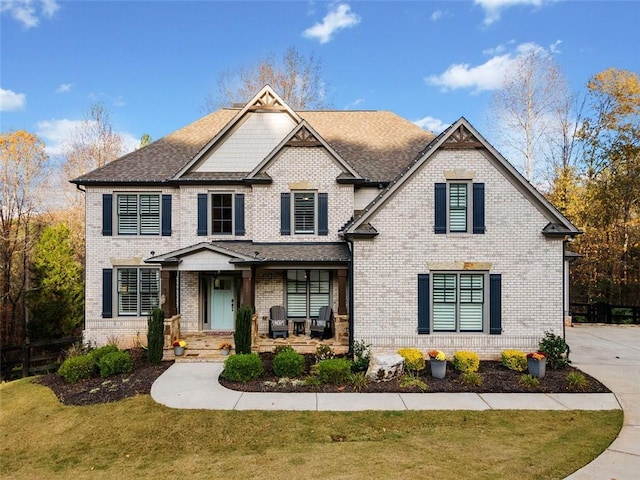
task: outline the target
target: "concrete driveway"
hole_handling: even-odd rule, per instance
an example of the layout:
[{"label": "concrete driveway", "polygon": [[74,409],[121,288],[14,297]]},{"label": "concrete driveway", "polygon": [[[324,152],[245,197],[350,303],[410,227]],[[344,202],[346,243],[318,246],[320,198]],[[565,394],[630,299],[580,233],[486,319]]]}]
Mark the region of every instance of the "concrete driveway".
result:
[{"label": "concrete driveway", "polygon": [[571,359],[573,365],[599,380],[614,392],[624,411],[624,425],[618,437],[605,452],[589,464],[567,478],[571,480],[640,480],[640,326],[618,326],[580,325],[566,329],[566,340],[571,348]]}]

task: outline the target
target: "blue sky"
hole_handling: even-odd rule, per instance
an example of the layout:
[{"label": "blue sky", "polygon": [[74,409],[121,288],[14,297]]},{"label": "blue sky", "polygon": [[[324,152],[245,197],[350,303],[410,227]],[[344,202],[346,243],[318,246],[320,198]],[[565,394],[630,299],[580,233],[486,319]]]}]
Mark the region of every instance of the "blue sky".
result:
[{"label": "blue sky", "polygon": [[263,1],[259,2],[171,1],[113,1],[1,0],[0,130],[25,129],[40,135],[54,157],[71,130],[81,121],[93,103],[101,100],[109,111],[114,128],[134,146],[144,132],[157,139],[203,116],[206,93],[212,91],[221,72],[254,62],[270,53],[279,56],[292,45],[305,55],[313,52],[322,62],[322,74],[328,85],[328,99],[333,109],[361,109],[390,110],[435,131],[465,115],[482,133],[488,127],[486,118],[492,95],[518,54],[530,48],[542,48],[553,54],[573,89],[583,91],[590,76],[608,67],[640,71],[640,46],[637,27],[640,23],[640,2],[533,0],[508,0],[376,2]]}]

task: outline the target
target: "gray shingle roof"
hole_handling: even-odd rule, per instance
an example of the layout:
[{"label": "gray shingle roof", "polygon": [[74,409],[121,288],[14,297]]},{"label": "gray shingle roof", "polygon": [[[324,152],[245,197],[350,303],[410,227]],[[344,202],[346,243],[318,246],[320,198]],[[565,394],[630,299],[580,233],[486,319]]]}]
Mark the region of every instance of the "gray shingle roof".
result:
[{"label": "gray shingle roof", "polygon": [[317,242],[301,243],[263,243],[240,241],[218,241],[211,244],[237,254],[253,257],[258,262],[281,262],[285,263],[296,262],[306,263],[323,262],[346,262],[350,260],[350,254],[348,246],[346,242],[333,242],[321,243]]},{"label": "gray shingle roof", "polygon": [[[402,169],[433,139],[433,135],[393,113],[386,111],[303,111],[297,113],[310,124],[345,161],[365,179],[374,182],[388,182]],[[140,149],[130,153],[98,169],[81,176],[71,181],[78,184],[103,183],[157,183],[169,181],[238,113],[238,109],[220,109]],[[189,174],[183,177],[185,181],[231,181],[240,180],[241,174],[227,173],[221,174]]]}]

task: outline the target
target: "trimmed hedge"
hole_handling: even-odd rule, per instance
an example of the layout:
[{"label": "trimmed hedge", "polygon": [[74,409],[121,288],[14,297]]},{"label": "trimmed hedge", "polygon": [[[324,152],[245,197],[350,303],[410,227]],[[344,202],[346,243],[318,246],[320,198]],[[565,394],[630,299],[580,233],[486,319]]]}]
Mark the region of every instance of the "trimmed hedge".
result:
[{"label": "trimmed hedge", "polygon": [[115,345],[110,344],[90,350],[88,354],[92,357],[96,365],[98,365],[101,359],[105,356],[111,353],[119,351],[119,348]]},{"label": "trimmed hedge", "polygon": [[261,358],[255,353],[249,354],[239,354],[231,356],[225,360],[224,369],[221,375],[224,378],[230,381],[245,383],[251,380],[256,379],[264,372],[264,369]]},{"label": "trimmed hedge", "polygon": [[131,372],[133,369],[133,361],[131,357],[127,352],[119,351],[115,351],[103,356],[98,363],[101,377],[107,377],[118,374]]},{"label": "trimmed hedge", "polygon": [[300,377],[304,371],[305,363],[305,359],[303,355],[293,351],[283,351],[275,356],[273,360],[273,370],[275,375],[279,377]]},{"label": "trimmed hedge", "polygon": [[83,355],[66,359],[59,368],[58,373],[63,379],[69,383],[77,383],[78,381],[90,378],[93,374],[95,367],[94,359],[89,355]]},{"label": "trimmed hedge", "polygon": [[317,376],[321,383],[326,384],[343,384],[349,382],[351,374],[351,363],[349,360],[341,358],[332,358],[334,359],[321,360],[316,366]]}]

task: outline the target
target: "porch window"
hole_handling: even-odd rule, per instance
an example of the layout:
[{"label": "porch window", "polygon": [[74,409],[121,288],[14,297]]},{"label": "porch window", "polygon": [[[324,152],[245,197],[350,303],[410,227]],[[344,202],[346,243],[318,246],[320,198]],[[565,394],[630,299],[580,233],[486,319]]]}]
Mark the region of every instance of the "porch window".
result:
[{"label": "porch window", "polygon": [[160,194],[117,194],[117,213],[118,235],[160,235]]},{"label": "porch window", "polygon": [[160,271],[157,269],[143,268],[118,268],[117,273],[118,315],[129,315],[142,316],[146,315],[155,307],[159,306],[160,276]]},{"label": "porch window", "polygon": [[484,330],[485,274],[445,273],[433,273],[433,332],[480,332]]},{"label": "porch window", "polygon": [[287,306],[287,313],[289,317],[306,318],[313,318],[318,316],[321,306],[330,306],[330,272],[326,270],[288,270],[286,278]]}]

